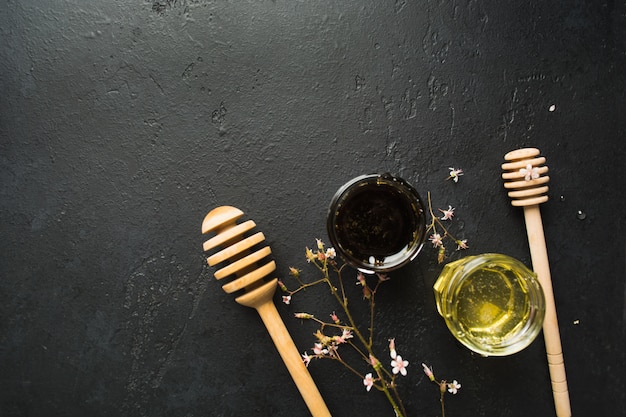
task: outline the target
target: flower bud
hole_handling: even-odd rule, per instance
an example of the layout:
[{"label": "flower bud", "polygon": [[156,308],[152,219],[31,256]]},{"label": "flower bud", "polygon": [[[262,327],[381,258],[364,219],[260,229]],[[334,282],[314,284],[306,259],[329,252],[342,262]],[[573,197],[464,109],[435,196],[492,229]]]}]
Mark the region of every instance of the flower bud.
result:
[{"label": "flower bud", "polygon": [[424,373],[427,375],[430,380],[431,381],[435,381],[435,378],[432,369],[423,363],[422,364],[424,371]]},{"label": "flower bud", "polygon": [[369,357],[370,363],[375,370],[379,370],[382,366],[379,360],[372,355],[370,353]]},{"label": "flower bud", "polygon": [[315,261],[317,258],[317,257],[312,251],[312,250],[307,247],[305,251],[307,262]]},{"label": "flower bud", "polygon": [[439,264],[440,264],[444,261],[445,257],[445,248],[442,244],[439,248],[438,252],[438,256],[437,259]]},{"label": "flower bud", "polygon": [[389,349],[391,358],[394,359],[397,357],[397,353],[395,349],[395,339],[393,338],[391,339],[389,339]]},{"label": "flower bud", "polygon": [[371,289],[370,291],[369,287],[364,287],[363,290],[363,295],[364,299],[370,299],[372,294]]}]

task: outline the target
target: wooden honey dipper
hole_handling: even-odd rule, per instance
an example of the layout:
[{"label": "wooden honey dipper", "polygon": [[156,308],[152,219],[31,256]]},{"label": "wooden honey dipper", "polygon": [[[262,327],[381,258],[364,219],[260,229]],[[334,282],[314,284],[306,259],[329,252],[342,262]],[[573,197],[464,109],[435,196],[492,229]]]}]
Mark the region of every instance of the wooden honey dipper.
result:
[{"label": "wooden honey dipper", "polygon": [[205,251],[221,248],[222,249],[207,258],[209,266],[230,262],[216,271],[214,275],[217,280],[233,276],[237,278],[222,286],[226,293],[245,292],[234,300],[238,303],[256,309],[265,325],[276,347],[313,417],[327,417],[331,416],[318,390],[280,316],[273,301],[273,296],[277,287],[277,279],[265,280],[276,268],[275,261],[267,259],[272,250],[267,246],[256,249],[265,239],[262,231],[246,236],[256,225],[252,219],[238,224],[237,220],[245,213],[234,207],[222,206],[214,209],[206,215],[202,224],[202,233],[215,232],[215,236],[204,242],[203,247]]},{"label": "wooden honey dipper", "polygon": [[548,171],[548,167],[544,166],[546,159],[540,156],[540,150],[533,148],[525,148],[509,152],[504,157],[507,162],[502,164],[504,187],[509,190],[508,195],[512,200],[511,205],[518,207],[523,207],[528,238],[533,267],[545,294],[546,306],[543,328],[547,357],[556,413],[558,417],[571,417],[571,410],[561,343],[554,298],[546,246],[539,204],[546,202],[548,198],[547,194],[549,177],[545,175]]}]

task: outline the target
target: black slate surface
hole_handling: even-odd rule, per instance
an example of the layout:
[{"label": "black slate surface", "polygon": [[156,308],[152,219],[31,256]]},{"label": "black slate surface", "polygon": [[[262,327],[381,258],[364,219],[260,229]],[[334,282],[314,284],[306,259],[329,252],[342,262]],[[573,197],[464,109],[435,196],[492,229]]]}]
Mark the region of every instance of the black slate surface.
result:
[{"label": "black slate surface", "polygon": [[[241,307],[222,291],[205,262],[199,224],[210,209],[223,204],[238,206],[265,233],[284,281],[291,265],[315,276],[304,260],[304,248],[324,238],[327,205],[336,189],[355,175],[388,171],[406,178],[424,195],[430,190],[435,207],[457,207],[450,230],[469,241],[469,249],[447,258],[490,252],[506,253],[530,264],[522,211],[510,206],[499,175],[504,153],[526,145],[540,148],[550,168],[550,200],[542,208],[574,416],[621,415],[625,407],[624,364],[625,309],[624,178],[626,6],[621,2],[387,1],[212,1],[6,1],[0,20],[0,416],[305,416],[309,414],[254,310]],[[433,248],[427,246],[412,264],[394,273],[379,295],[376,335],[382,343],[395,336],[398,349],[411,363],[400,387],[410,416],[439,416],[438,392],[422,373],[420,362],[430,363],[440,378],[458,379],[463,385],[457,396],[446,396],[447,416],[549,416],[554,414],[542,337],[521,353],[505,358],[481,358],[456,343],[435,310],[431,287],[440,271]],[[334,416],[393,416],[382,394],[366,392],[360,380],[330,361],[315,361],[309,368]],[[286,305],[276,296],[277,307],[300,350],[311,349],[315,327],[292,318],[303,309],[324,317],[337,308],[322,290],[314,290]],[[452,165],[466,173],[457,184],[445,180]]]}]

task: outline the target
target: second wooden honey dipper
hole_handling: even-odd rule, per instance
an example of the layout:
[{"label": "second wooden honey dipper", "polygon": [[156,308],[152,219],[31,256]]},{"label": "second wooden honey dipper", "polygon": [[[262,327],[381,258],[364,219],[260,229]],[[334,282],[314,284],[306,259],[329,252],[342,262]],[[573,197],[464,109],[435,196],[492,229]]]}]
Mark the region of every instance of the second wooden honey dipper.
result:
[{"label": "second wooden honey dipper", "polygon": [[259,314],[313,417],[330,417],[331,415],[313,380],[306,367],[273,302],[273,296],[277,287],[277,279],[266,279],[276,268],[274,261],[267,259],[271,252],[269,246],[257,247],[266,239],[261,232],[251,233],[256,224],[251,220],[240,223],[236,222],[245,213],[235,207],[223,206],[216,208],[207,214],[202,224],[202,234],[214,232],[215,236],[206,241],[203,246],[205,251],[221,249],[207,258],[209,266],[222,266],[215,273],[215,278],[219,280],[230,277],[237,277],[222,287],[226,293],[244,292],[234,300],[238,303],[256,309]]},{"label": "second wooden honey dipper", "polygon": [[523,208],[533,268],[543,289],[546,302],[546,307],[543,330],[556,413],[558,417],[571,417],[571,409],[560,336],[544,233],[539,204],[546,202],[548,198],[547,194],[549,177],[545,175],[548,171],[548,167],[544,166],[546,159],[540,156],[540,150],[533,148],[525,148],[509,152],[503,157],[507,162],[502,164],[504,187],[509,190],[508,195],[512,200],[511,205]]}]

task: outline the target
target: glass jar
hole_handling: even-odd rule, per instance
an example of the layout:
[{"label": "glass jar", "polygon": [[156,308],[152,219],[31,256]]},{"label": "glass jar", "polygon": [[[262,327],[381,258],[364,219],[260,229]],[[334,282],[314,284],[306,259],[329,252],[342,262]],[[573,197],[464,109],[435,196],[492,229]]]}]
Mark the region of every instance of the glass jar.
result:
[{"label": "glass jar", "polygon": [[535,274],[519,261],[511,257],[500,254],[489,253],[476,256],[469,256],[445,265],[434,287],[437,308],[453,336],[471,350],[485,356],[502,356],[514,354],[525,348],[535,339],[542,327],[545,310],[544,294]]},{"label": "glass jar", "polygon": [[422,248],[425,238],[425,218],[424,205],[417,191],[407,181],[389,174],[370,174],[356,177],[339,188],[330,204],[327,220],[327,229],[331,243],[341,257],[350,265],[366,273],[374,273],[385,272],[399,268],[414,259]]}]

